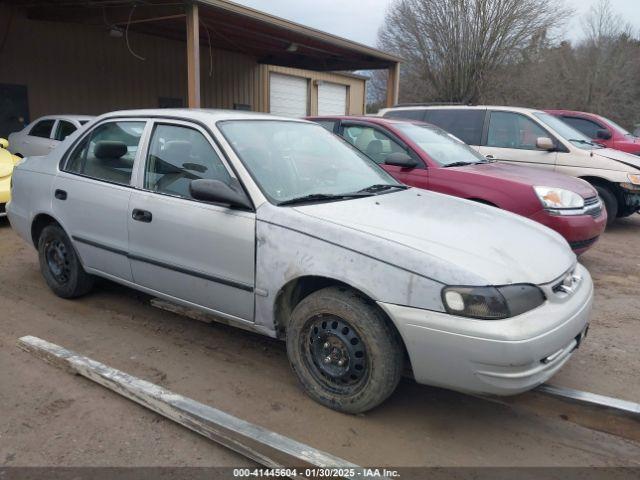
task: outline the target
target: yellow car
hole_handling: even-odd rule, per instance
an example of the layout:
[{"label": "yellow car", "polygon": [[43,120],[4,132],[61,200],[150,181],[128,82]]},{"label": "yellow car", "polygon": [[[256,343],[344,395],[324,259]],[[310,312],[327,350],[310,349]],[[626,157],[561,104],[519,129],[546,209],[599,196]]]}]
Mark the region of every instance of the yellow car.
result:
[{"label": "yellow car", "polygon": [[10,183],[11,175],[15,166],[20,160],[20,158],[10,153],[7,149],[9,145],[8,141],[4,138],[0,138],[0,217],[6,216],[6,205],[10,199]]}]

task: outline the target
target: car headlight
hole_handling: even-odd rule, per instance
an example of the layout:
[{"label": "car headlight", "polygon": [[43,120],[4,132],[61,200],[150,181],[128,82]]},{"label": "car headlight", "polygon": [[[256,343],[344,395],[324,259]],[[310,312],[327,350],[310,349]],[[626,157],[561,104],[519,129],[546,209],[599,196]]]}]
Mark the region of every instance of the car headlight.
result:
[{"label": "car headlight", "polygon": [[630,182],[635,185],[640,185],[640,174],[633,174],[629,173],[627,176]]},{"label": "car headlight", "polygon": [[542,186],[535,186],[534,189],[540,201],[546,209],[580,209],[584,207],[584,199],[578,194],[569,190],[558,188]]},{"label": "car headlight", "polygon": [[442,289],[442,299],[445,308],[448,314],[487,320],[497,320],[516,316],[540,306],[546,299],[541,289],[531,284],[516,284],[497,287],[449,286]]}]

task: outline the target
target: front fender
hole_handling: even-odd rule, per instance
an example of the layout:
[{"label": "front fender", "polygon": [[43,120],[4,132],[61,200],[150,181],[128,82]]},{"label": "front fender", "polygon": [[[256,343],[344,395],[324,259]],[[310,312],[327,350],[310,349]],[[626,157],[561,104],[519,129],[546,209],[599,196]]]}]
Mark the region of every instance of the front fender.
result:
[{"label": "front fender", "polygon": [[319,238],[277,224],[258,220],[256,228],[257,245],[256,254],[256,324],[271,330],[275,329],[274,315],[277,293],[292,280],[305,276],[315,276],[329,278],[346,284],[360,291],[375,301],[400,305],[408,305],[429,310],[444,311],[440,297],[442,284],[436,281],[336,244],[330,243]]}]

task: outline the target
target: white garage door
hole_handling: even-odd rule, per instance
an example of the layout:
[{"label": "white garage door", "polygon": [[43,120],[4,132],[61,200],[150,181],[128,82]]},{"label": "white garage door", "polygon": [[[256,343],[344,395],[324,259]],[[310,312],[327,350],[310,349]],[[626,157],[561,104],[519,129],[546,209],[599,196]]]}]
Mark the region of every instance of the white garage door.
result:
[{"label": "white garage door", "polygon": [[318,115],[345,115],[347,112],[346,104],[347,100],[347,86],[324,82],[318,86]]},{"label": "white garage door", "polygon": [[301,117],[308,114],[308,84],[307,79],[283,74],[271,73],[270,80],[270,113],[277,115],[292,117]]}]

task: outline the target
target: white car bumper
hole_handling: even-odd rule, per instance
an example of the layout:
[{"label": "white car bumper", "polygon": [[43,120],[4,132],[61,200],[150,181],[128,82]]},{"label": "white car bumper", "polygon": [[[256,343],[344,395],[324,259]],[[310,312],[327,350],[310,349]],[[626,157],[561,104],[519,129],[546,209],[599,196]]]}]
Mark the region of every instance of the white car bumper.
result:
[{"label": "white car bumper", "polygon": [[480,320],[402,306],[380,303],[399,329],[408,351],[415,378],[417,382],[472,393],[510,395],[529,390],[546,381],[562,367],[585,336],[592,304],[593,286],[590,276],[584,267],[578,265],[575,271],[582,279],[573,293],[569,295],[554,293],[552,289],[558,281],[542,286],[548,300],[540,307],[519,316],[503,320]]}]

